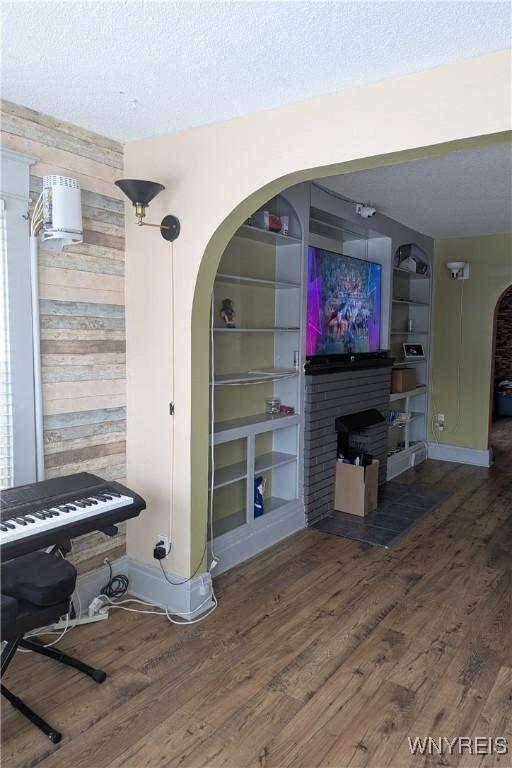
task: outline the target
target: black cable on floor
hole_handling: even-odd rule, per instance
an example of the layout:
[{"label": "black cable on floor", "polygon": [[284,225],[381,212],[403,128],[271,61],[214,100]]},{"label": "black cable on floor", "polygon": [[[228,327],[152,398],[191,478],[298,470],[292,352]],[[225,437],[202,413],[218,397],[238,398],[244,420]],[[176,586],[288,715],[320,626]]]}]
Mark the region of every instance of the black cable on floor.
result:
[{"label": "black cable on floor", "polygon": [[110,575],[108,583],[101,589],[101,594],[102,594],[110,598],[117,598],[122,596],[127,592],[129,584],[129,580],[127,576],[123,574],[113,575],[112,567],[110,562],[107,558],[106,563],[109,567]]}]

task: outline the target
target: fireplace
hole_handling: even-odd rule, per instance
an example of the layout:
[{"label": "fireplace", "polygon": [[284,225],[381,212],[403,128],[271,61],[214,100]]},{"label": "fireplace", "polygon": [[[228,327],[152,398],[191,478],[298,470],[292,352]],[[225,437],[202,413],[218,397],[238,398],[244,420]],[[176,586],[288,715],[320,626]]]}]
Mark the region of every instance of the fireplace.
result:
[{"label": "fireplace", "polygon": [[387,448],[388,426],[387,421],[391,380],[392,360],[381,359],[372,361],[361,361],[350,364],[346,367],[305,376],[304,479],[304,497],[306,524],[310,526],[333,512],[335,466],[338,443],[338,433],[336,429],[336,419],[375,409],[382,415],[384,421],[372,424],[351,433],[351,440],[356,439],[364,450],[379,460],[379,484],[385,483],[387,468]]}]

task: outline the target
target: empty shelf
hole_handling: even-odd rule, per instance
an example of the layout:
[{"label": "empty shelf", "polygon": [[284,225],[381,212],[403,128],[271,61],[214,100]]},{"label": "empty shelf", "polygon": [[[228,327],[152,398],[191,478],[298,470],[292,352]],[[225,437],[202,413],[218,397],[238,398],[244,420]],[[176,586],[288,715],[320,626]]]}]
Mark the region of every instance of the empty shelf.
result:
[{"label": "empty shelf", "polygon": [[[246,521],[246,509],[243,509],[231,514],[217,520],[213,520],[213,534],[215,538],[245,525]],[[210,531],[208,525],[208,539],[210,539]]]},{"label": "empty shelf", "polygon": [[406,299],[401,299],[393,298],[391,302],[395,304],[402,305],[419,306],[426,307],[430,306],[429,303],[425,302],[418,301]]},{"label": "empty shelf", "polygon": [[285,289],[295,289],[301,287],[299,283],[286,282],[263,279],[223,273],[217,273],[216,278],[219,282],[225,282],[258,287]]},{"label": "empty shelf", "polygon": [[245,372],[217,375],[214,380],[215,386],[230,385],[244,385],[262,383],[292,377],[297,375],[297,371],[293,369],[279,369],[279,372]]},{"label": "empty shelf", "polygon": [[424,279],[429,280],[431,275],[427,274],[421,274],[404,269],[396,267],[394,267],[394,272],[399,274],[406,275],[414,279]]},{"label": "empty shelf", "polygon": [[[223,467],[219,468],[215,468],[214,475],[214,480],[213,487],[218,488],[243,480],[247,477],[247,463],[244,459],[244,461]],[[211,485],[211,474],[210,472],[209,481],[209,488]]]},{"label": "empty shelf", "polygon": [[425,331],[398,331],[392,330],[390,335],[401,336],[425,336],[429,334]]},{"label": "empty shelf", "polygon": [[295,454],[290,454],[273,451],[256,457],[255,460],[255,474],[273,469],[280,466],[294,462],[298,459]]},{"label": "empty shelf", "polygon": [[415,396],[424,394],[427,392],[427,388],[425,385],[421,385],[412,390],[406,392],[398,393],[390,393],[390,400],[391,402],[403,399],[407,397]]},{"label": "empty shelf", "polygon": [[288,332],[297,333],[300,329],[297,327],[282,327],[260,328],[240,328],[218,327],[214,327],[214,332],[233,333],[231,334],[240,333],[273,333]]},{"label": "empty shelf", "polygon": [[300,423],[300,418],[299,414],[285,415],[287,414],[281,414],[273,416],[264,413],[216,422],[214,426],[214,433],[216,437],[232,432],[242,436],[253,433],[273,430]]},{"label": "empty shelf", "polygon": [[263,517],[267,514],[295,501],[297,499],[285,499],[277,497],[271,497],[264,500],[264,513]]},{"label": "empty shelf", "polygon": [[238,230],[235,236],[238,237],[254,240],[261,242],[272,242],[278,245],[284,245],[301,244],[302,240],[299,238],[283,235],[280,233],[273,232],[249,225],[245,224]]}]

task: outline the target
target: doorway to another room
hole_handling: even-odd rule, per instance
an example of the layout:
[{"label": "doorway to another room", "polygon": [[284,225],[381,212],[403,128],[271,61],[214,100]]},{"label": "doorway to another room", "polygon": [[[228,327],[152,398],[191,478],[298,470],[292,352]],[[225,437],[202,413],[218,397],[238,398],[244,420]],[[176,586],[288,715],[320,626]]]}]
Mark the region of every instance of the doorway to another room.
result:
[{"label": "doorway to another room", "polygon": [[512,447],[512,284],[505,291],[498,301],[495,312],[494,335],[493,384],[491,393],[490,422],[490,441],[495,451],[500,453]]}]

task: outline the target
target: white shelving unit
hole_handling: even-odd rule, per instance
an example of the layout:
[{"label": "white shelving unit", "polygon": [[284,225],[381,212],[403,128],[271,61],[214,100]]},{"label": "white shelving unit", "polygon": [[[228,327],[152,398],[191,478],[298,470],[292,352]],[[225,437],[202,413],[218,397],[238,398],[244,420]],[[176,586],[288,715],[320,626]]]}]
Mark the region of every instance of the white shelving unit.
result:
[{"label": "white shelving unit", "polygon": [[[215,401],[214,429],[210,437],[214,447],[213,498],[213,527],[216,554],[221,558],[222,569],[228,568],[305,525],[302,499],[301,430],[301,383],[299,374],[303,344],[302,316],[304,251],[303,228],[295,209],[285,197],[280,196],[266,204],[265,209],[289,218],[289,235],[283,235],[259,229],[249,224],[240,227],[222,257],[214,286],[213,360]],[[221,325],[220,308],[225,297],[233,301],[236,313],[234,329]],[[295,408],[294,414],[268,415],[265,410],[265,399],[279,398],[283,404]],[[264,514],[255,518],[255,483],[259,477],[264,481]]]},{"label": "white shelving unit", "polygon": [[[416,371],[417,387],[407,392],[390,394],[390,409],[411,414],[412,418],[403,426],[399,427],[391,424],[389,428],[388,464],[387,476],[390,480],[426,457],[428,392],[429,388],[430,329],[431,319],[431,263],[428,274],[424,275],[395,267],[393,271],[390,344],[391,354],[395,359],[394,369],[412,368]],[[403,360],[402,343],[420,343],[424,346],[425,358],[418,360]],[[409,321],[413,323],[413,331],[408,330]]]}]

